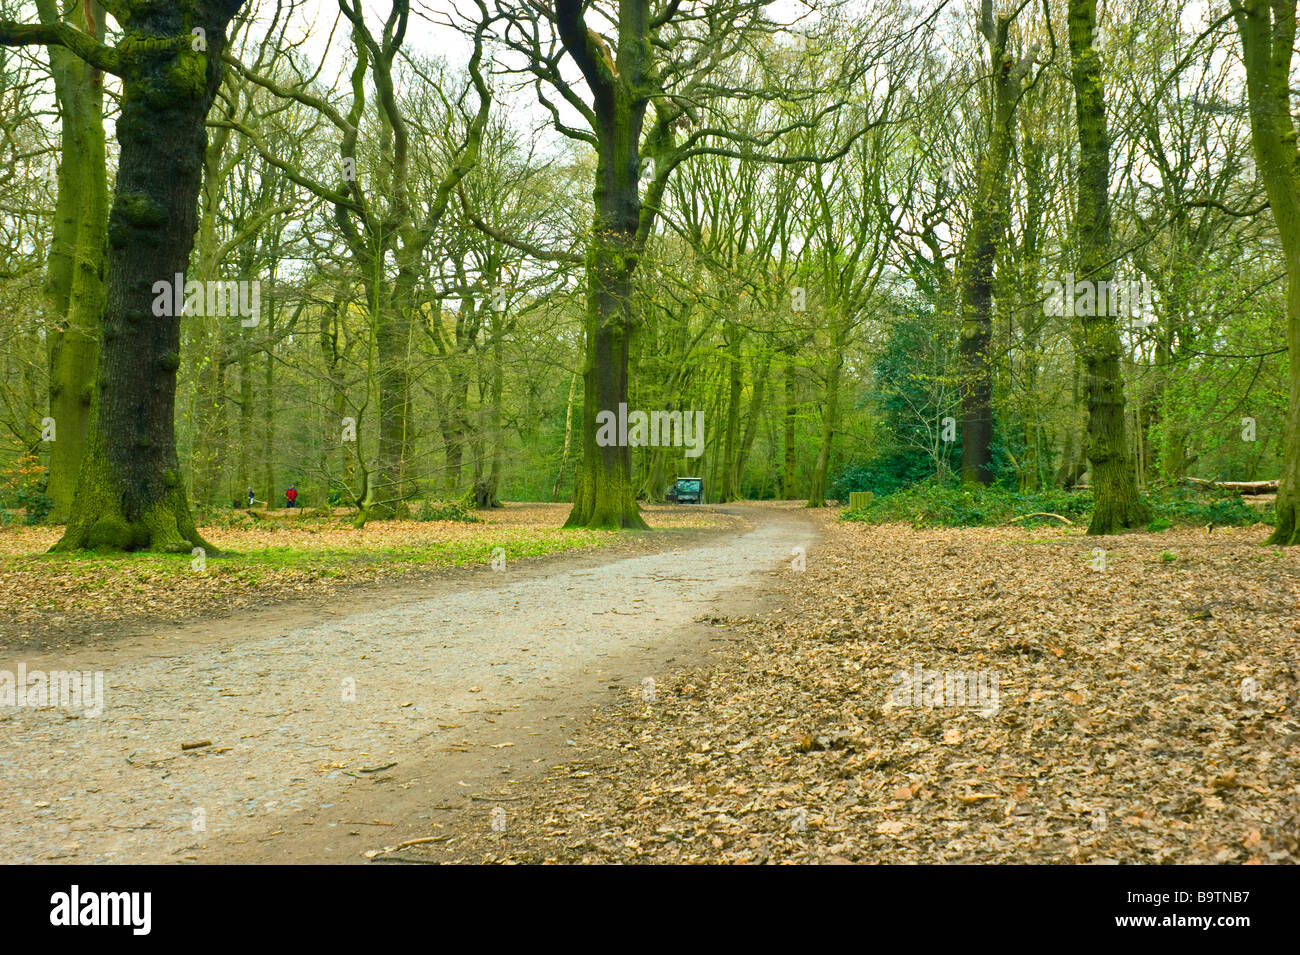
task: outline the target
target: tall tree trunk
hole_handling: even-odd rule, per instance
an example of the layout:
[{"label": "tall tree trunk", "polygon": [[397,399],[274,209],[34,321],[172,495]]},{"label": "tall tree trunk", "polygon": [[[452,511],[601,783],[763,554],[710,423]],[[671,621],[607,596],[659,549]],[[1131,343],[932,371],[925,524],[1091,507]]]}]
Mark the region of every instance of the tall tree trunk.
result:
[{"label": "tall tree trunk", "polygon": [[1282,470],[1276,502],[1277,524],[1267,542],[1285,546],[1300,545],[1300,177],[1297,135],[1291,112],[1289,84],[1296,31],[1296,0],[1234,0],[1232,8],[1242,43],[1255,159],[1283,247],[1287,277],[1286,315],[1289,362],[1289,388]]},{"label": "tall tree trunk", "polygon": [[771,356],[769,352],[764,357],[754,378],[748,418],[741,440],[736,463],[736,476],[738,496],[743,497],[745,492],[744,481],[748,459],[756,435],[758,423],[762,416],[763,402],[765,397],[766,381],[771,362]]},{"label": "tall tree trunk", "polygon": [[782,499],[791,500],[795,497],[796,481],[796,453],[795,446],[797,417],[796,394],[796,370],[793,353],[786,357],[783,380],[784,386],[783,457],[782,480]]},{"label": "tall tree trunk", "polygon": [[1019,484],[1022,491],[1039,489],[1043,481],[1042,428],[1037,391],[1041,358],[1042,309],[1037,300],[1036,290],[1040,287],[1040,222],[1043,216],[1044,194],[1043,173],[1045,149],[1037,139],[1032,120],[1022,119],[1020,148],[1025,185],[1025,218],[1018,255],[1020,266],[1018,273],[1020,306],[1016,309],[1020,322],[1023,390],[1027,400],[1020,402],[1025,449]]},{"label": "tall tree trunk", "polygon": [[844,321],[835,321],[833,325],[827,374],[819,454],[814,471],[812,488],[808,500],[808,507],[824,507],[827,503],[825,497],[828,473],[832,458],[834,437],[838,428],[840,384],[844,360]]},{"label": "tall tree trunk", "polygon": [[226,26],[241,4],[236,0],[176,4],[159,0],[142,0],[122,7],[124,38],[118,50],[89,46],[90,38],[65,37],[123,77],[122,108],[117,124],[119,166],[108,230],[107,286],[100,371],[92,407],[87,448],[66,532],[55,548],[184,551],[203,543],[191,514],[175,446],[174,421],[176,374],[180,359],[180,314],[155,316],[156,284],[185,272],[194,237],[206,135],[205,121],[219,82]]},{"label": "tall tree trunk", "polygon": [[[212,501],[226,452],[223,439],[225,413],[223,388],[226,338],[222,325],[224,319],[204,314],[186,316],[184,337],[190,354],[190,380],[193,386],[190,420],[191,431],[189,468],[191,493],[196,502],[207,503]],[[205,153],[198,225],[191,273],[198,281],[220,281],[219,241],[217,221],[221,203],[222,178],[221,169],[231,131],[225,127],[212,130]]]},{"label": "tall tree trunk", "polygon": [[494,310],[490,323],[492,335],[491,346],[491,371],[489,417],[487,432],[484,439],[491,447],[486,478],[476,488],[476,506],[480,508],[499,507],[501,503],[497,496],[501,474],[503,453],[502,414],[504,375],[503,342],[504,329],[500,327],[502,319]]},{"label": "tall tree trunk", "polygon": [[251,342],[245,339],[252,333],[245,331],[241,331],[239,367],[240,371],[238,484],[241,500],[246,499],[247,491],[253,484],[250,455],[253,444],[253,350]]},{"label": "tall tree trunk", "polygon": [[458,349],[452,353],[451,366],[448,371],[449,383],[446,402],[441,417],[441,428],[444,445],[444,485],[446,493],[453,497],[459,493],[462,477],[464,450],[468,436],[468,392],[469,384],[465,363],[469,356],[463,351]]},{"label": "tall tree trunk", "polygon": [[561,459],[551,497],[553,501],[558,495],[568,463],[571,452],[573,415],[578,377],[576,371],[571,377],[570,385],[566,404],[565,427]]},{"label": "tall tree trunk", "polygon": [[[1092,467],[1094,510],[1088,533],[1101,536],[1149,521],[1149,511],[1139,494],[1126,433],[1125,399],[1120,364],[1121,345],[1115,320],[1101,304],[1100,294],[1096,306],[1080,319],[1080,350],[1087,375],[1088,401],[1088,457]],[[1109,189],[1109,145],[1100,57],[1094,45],[1097,20],[1096,0],[1069,0],[1069,34],[1080,150],[1076,220],[1079,250],[1078,271],[1080,279],[1098,283],[1111,279],[1111,245]]]},{"label": "tall tree trunk", "polygon": [[[343,432],[344,419],[348,415],[339,338],[347,310],[346,283],[340,283],[335,291],[330,308],[320,310],[318,321],[318,344],[326,374],[328,392],[326,400],[327,420],[324,430],[325,442],[321,452],[321,472],[327,475],[330,486],[347,475],[347,463],[350,459]],[[331,461],[338,454],[337,470]],[[326,487],[327,501],[333,487]]]},{"label": "tall tree trunk", "polygon": [[650,62],[650,10],[645,0],[622,0],[619,11],[619,68],[616,73],[610,53],[583,21],[583,4],[577,0],[556,0],[556,25],[564,46],[578,64],[592,89],[597,161],[594,192],[594,220],[586,257],[586,296],[583,425],[583,454],[575,484],[575,501],[565,527],[646,528],[636,501],[632,480],[631,451],[625,442],[597,443],[597,414],[602,411],[617,414],[628,399],[630,346],[632,321],[631,281],[637,260],[636,240],[642,212],[639,190],[640,138],[649,101],[644,87]]},{"label": "tall tree trunk", "polygon": [[1005,239],[1008,220],[1008,183],[1015,111],[1037,50],[1017,62],[1009,51],[1009,30],[1015,14],[994,18],[991,0],[983,0],[980,27],[988,45],[991,68],[992,102],[986,149],[978,165],[977,193],[959,260],[959,285],[961,292],[961,321],[959,351],[963,482],[988,485],[992,481],[993,387],[990,353],[993,323],[993,282],[998,244]]},{"label": "tall tree trunk", "polygon": [[408,513],[404,503],[408,497],[406,460],[408,451],[411,410],[410,377],[411,317],[408,307],[414,277],[408,262],[399,273],[392,296],[380,309],[376,322],[376,342],[379,396],[379,436],[377,466],[372,478],[376,499],[371,516],[378,520]]},{"label": "tall tree trunk", "polygon": [[[106,142],[103,121],[103,73],[68,50],[54,45],[48,50],[61,120],[61,161],[46,286],[49,315],[49,414],[56,422],[56,439],[51,447],[48,492],[53,504],[48,519],[53,523],[65,523],[70,515],[85,447],[98,361],[101,320],[105,302],[104,275],[106,254],[107,206]],[[70,20],[77,28],[103,41],[103,9],[89,3],[72,7]],[[61,19],[55,0],[38,0],[37,6],[42,23],[52,24]]]},{"label": "tall tree trunk", "polygon": [[[602,173],[597,173],[609,182],[597,190],[597,215],[587,262],[587,305],[585,325],[586,352],[584,366],[583,455],[576,481],[574,506],[564,526],[604,528],[646,528],[637,505],[632,484],[631,449],[624,443],[597,444],[597,414],[603,410],[618,415],[619,407],[627,404],[630,343],[631,250],[636,220],[626,215],[628,200],[626,190],[618,187],[620,179],[630,179],[632,197],[636,197],[634,173],[620,177]],[[609,193],[622,193],[620,202]]]},{"label": "tall tree trunk", "polygon": [[742,331],[731,323],[725,333],[728,370],[728,390],[723,459],[721,463],[721,484],[718,499],[724,503],[738,498],[737,486],[739,479],[737,472],[739,453],[739,429],[740,407],[743,390],[743,370],[741,364],[741,349]]},{"label": "tall tree trunk", "polygon": [[263,481],[267,489],[267,507],[275,507],[284,498],[277,484],[275,442],[276,438],[274,329],[275,317],[273,308],[267,308],[267,343],[264,355],[265,359],[264,372],[264,392],[262,396],[263,420]]}]

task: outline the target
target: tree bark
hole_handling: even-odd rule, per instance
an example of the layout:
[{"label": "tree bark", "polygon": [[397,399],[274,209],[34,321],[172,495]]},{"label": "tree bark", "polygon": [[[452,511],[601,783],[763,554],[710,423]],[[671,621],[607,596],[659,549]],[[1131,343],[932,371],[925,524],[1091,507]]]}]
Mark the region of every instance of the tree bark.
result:
[{"label": "tree bark", "polygon": [[768,374],[771,362],[771,356],[768,352],[763,358],[754,377],[748,419],[740,443],[736,466],[738,496],[743,498],[745,491],[744,481],[748,460],[756,435],[759,421],[762,417]]},{"label": "tree bark", "polygon": [[729,327],[724,330],[728,368],[728,383],[727,412],[719,500],[725,503],[737,499],[740,477],[737,472],[739,461],[739,429],[740,407],[743,389],[743,370],[741,364],[741,345],[743,334],[740,328],[728,323]]},{"label": "tree bark", "polygon": [[576,371],[571,377],[566,406],[564,438],[560,463],[550,499],[554,500],[558,495],[569,460],[572,442],[573,415],[578,377]]},{"label": "tree bark", "polygon": [[[1080,319],[1080,351],[1086,372],[1089,417],[1087,455],[1092,467],[1094,510],[1088,534],[1103,535],[1148,522],[1151,513],[1139,495],[1126,432],[1125,397],[1120,365],[1121,344],[1115,320],[1099,302]],[[1094,43],[1097,20],[1096,0],[1069,0],[1069,34],[1080,150],[1076,220],[1079,247],[1078,270],[1080,279],[1098,283],[1111,279],[1111,231],[1109,189],[1110,149],[1100,57]]]},{"label": "tree bark", "polygon": [[[48,495],[53,503],[48,519],[52,523],[65,523],[70,515],[85,448],[98,361],[100,330],[105,300],[104,275],[106,254],[107,204],[106,142],[103,121],[103,73],[63,47],[51,46],[48,50],[61,122],[61,161],[46,286],[49,315],[49,413],[56,423],[56,439],[51,447]],[[104,35],[103,14],[96,4],[75,6],[69,16],[77,28],[101,41]],[[53,24],[61,18],[54,0],[38,0],[37,7],[42,23]]]},{"label": "tree bark", "polygon": [[61,34],[57,39],[100,66],[111,67],[123,78],[122,107],[116,130],[121,154],[108,230],[106,299],[100,372],[92,404],[88,443],[67,528],[55,550],[80,549],[186,551],[206,544],[197,532],[181,476],[173,427],[176,381],[180,350],[180,315],[156,316],[154,283],[185,273],[194,238],[206,137],[205,120],[218,86],[227,24],[241,4],[238,0],[216,0],[180,6],[160,0],[145,0],[121,7],[125,38],[118,49],[103,48],[90,38]]},{"label": "tree bark", "polygon": [[795,447],[797,416],[796,393],[796,369],[793,354],[786,356],[783,379],[783,396],[784,406],[783,441],[782,498],[790,501],[795,497],[796,481],[796,451]]},{"label": "tree bark", "polygon": [[264,354],[264,389],[262,397],[263,423],[263,481],[266,487],[268,508],[275,507],[282,498],[281,489],[277,486],[275,445],[276,431],[274,329],[275,315],[273,309],[267,309],[266,331],[268,340]]},{"label": "tree bark", "polygon": [[1005,239],[1008,220],[1008,180],[1015,111],[1035,55],[1016,61],[1009,52],[1009,30],[1015,14],[994,19],[991,2],[982,4],[981,29],[988,45],[992,75],[992,109],[988,129],[988,143],[978,166],[977,192],[959,260],[961,299],[961,324],[959,346],[962,458],[962,482],[987,485],[992,482],[993,386],[990,356],[993,322],[993,283],[998,244]]},{"label": "tree bark", "polygon": [[1277,526],[1266,542],[1285,546],[1300,545],[1300,177],[1297,135],[1291,112],[1289,83],[1296,30],[1296,0],[1233,0],[1232,9],[1242,43],[1255,159],[1282,245],[1287,276],[1286,318],[1289,365],[1289,382],[1282,469],[1276,502]]},{"label": "tree bark", "polygon": [[649,99],[641,85],[649,65],[649,9],[644,0],[628,0],[621,5],[619,19],[619,66],[616,72],[609,51],[584,24],[581,0],[557,0],[555,7],[560,38],[592,87],[597,160],[592,231],[586,258],[586,295],[582,456],[575,484],[575,501],[565,527],[620,528],[647,528],[639,512],[632,481],[631,448],[617,442],[602,446],[597,443],[597,416],[600,411],[616,413],[628,400],[630,346],[632,323],[631,280],[637,261],[636,240],[642,212],[639,192],[640,138]]},{"label": "tree bark", "polygon": [[834,438],[839,424],[840,383],[844,361],[844,322],[834,322],[830,346],[830,354],[827,372],[820,445],[807,507],[822,507],[826,505],[825,495],[829,468],[832,458]]}]

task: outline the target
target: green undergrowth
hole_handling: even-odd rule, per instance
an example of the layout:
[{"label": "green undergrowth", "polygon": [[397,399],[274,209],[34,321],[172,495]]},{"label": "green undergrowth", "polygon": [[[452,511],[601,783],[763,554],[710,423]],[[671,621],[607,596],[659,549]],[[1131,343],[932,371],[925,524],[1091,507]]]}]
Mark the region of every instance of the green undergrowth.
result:
[{"label": "green undergrowth", "polygon": [[[1064,526],[1058,519],[1034,514],[1056,514],[1079,526],[1086,526],[1091,516],[1094,502],[1091,490],[1070,491],[1059,489],[1019,492],[997,487],[973,487],[925,482],[875,497],[866,507],[843,513],[843,520],[873,524],[909,523],[916,527],[953,527],[998,526],[1013,521],[1022,528],[1041,525]],[[1256,506],[1245,503],[1239,495],[1224,495],[1179,489],[1158,489],[1146,494],[1154,517],[1145,530],[1156,532],[1175,526],[1247,526],[1274,523],[1273,505]]]}]

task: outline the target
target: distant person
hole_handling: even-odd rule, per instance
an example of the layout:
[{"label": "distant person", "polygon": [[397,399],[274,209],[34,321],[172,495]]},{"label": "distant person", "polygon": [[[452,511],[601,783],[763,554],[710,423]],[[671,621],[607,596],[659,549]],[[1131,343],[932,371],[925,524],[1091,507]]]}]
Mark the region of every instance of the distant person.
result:
[{"label": "distant person", "polygon": [[249,487],[247,490],[248,507],[251,509],[254,505],[255,501],[255,493],[253,488]]},{"label": "distant person", "polygon": [[298,494],[296,483],[292,483],[286,491],[285,493],[286,499],[286,506],[289,508],[295,508]]}]

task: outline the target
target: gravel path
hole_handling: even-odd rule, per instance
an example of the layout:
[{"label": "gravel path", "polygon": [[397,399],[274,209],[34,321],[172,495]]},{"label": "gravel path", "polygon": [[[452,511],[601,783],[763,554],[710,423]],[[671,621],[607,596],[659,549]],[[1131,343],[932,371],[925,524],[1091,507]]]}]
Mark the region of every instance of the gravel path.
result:
[{"label": "gravel path", "polygon": [[765,575],[791,572],[792,548],[813,543],[815,526],[797,510],[742,505],[727,510],[746,519],[747,530],[727,531],[689,547],[622,559],[576,558],[516,572],[508,562],[500,572],[413,591],[396,588],[363,608],[276,610],[139,636],[112,646],[57,656],[0,656],[0,671],[103,671],[104,712],[92,717],[69,707],[0,706],[0,859],[6,862],[315,861],[357,861],[369,845],[343,836],[381,832],[384,842],[426,827],[431,809],[562,754],[567,727],[576,726],[614,688],[637,693],[655,673],[708,646],[707,618],[721,610],[746,609],[763,598]]}]

